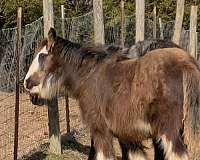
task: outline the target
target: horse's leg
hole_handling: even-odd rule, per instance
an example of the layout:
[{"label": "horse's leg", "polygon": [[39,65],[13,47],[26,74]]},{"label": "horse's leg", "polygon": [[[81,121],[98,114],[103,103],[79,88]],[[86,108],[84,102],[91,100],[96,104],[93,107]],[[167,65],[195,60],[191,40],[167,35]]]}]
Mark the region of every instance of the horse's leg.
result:
[{"label": "horse's leg", "polygon": [[147,160],[147,157],[145,152],[143,148],[143,145],[140,143],[132,143],[132,144],[129,149],[129,159],[132,160]]},{"label": "horse's leg", "polygon": [[94,160],[95,159],[96,151],[95,151],[93,138],[91,138],[91,147],[90,148],[88,160]]},{"label": "horse's leg", "polygon": [[112,142],[112,137],[113,139],[112,135],[108,129],[102,129],[102,130],[95,128],[97,129],[91,129],[92,131],[92,135],[94,143],[94,147],[96,152],[96,160],[114,160],[115,158],[114,159],[114,154]]},{"label": "horse's leg", "polygon": [[157,140],[155,139],[153,140],[154,152],[154,160],[164,160],[164,153],[163,149],[161,145],[161,140]]},{"label": "horse's leg", "polygon": [[120,139],[119,142],[122,154],[122,160],[129,160],[129,155],[128,155],[131,143],[130,145],[129,142],[122,142]]},{"label": "horse's leg", "polygon": [[188,160],[188,157],[186,149],[182,140],[180,136],[176,136],[172,135],[173,136],[168,136],[164,134],[164,135],[161,136],[162,143],[165,155],[165,159],[168,160]]}]

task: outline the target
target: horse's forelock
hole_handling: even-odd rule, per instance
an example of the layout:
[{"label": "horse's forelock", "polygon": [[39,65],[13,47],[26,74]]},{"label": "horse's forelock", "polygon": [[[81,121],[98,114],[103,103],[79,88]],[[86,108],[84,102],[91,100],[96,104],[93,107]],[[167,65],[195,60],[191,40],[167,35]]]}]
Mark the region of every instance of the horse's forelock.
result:
[{"label": "horse's forelock", "polygon": [[44,47],[45,46],[47,46],[48,42],[48,40],[47,39],[43,39],[38,45],[37,50],[36,48],[36,53],[40,52]]}]

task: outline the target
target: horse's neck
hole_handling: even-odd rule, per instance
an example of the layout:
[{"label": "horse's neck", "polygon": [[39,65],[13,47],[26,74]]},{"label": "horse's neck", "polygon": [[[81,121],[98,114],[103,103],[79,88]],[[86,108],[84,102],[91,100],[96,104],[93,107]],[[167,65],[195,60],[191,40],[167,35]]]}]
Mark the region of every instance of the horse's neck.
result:
[{"label": "horse's neck", "polygon": [[[81,91],[81,89],[82,89],[88,86],[87,82],[93,77],[97,74],[104,73],[105,70],[109,72],[110,69],[112,69],[108,66],[112,66],[114,64],[121,63],[117,60],[121,60],[122,63],[123,59],[123,56],[122,58],[117,55],[113,55],[112,57],[108,58],[103,61],[99,63],[97,63],[95,59],[86,59],[81,66],[77,69],[74,68],[76,67],[70,66],[71,70],[70,72],[66,71],[65,73],[70,73],[67,77],[66,82],[68,82],[68,87],[66,88],[70,88],[71,92],[76,98]],[[66,67],[67,70],[69,70],[69,67]]]},{"label": "horse's neck", "polygon": [[72,66],[71,68],[66,66],[65,65],[65,69],[63,73],[64,81],[66,89],[69,90],[70,94],[74,97],[77,98],[80,91],[82,87],[83,86],[84,86],[87,81],[90,77],[94,71],[95,69],[95,67],[87,66],[81,67],[78,69],[74,69]]}]

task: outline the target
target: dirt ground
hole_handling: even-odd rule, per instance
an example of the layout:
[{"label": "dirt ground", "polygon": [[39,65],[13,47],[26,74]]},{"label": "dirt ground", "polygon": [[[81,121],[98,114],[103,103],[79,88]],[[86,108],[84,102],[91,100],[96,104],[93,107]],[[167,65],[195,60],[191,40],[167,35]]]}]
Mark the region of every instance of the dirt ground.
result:
[{"label": "dirt ground", "polygon": [[[48,151],[48,143],[44,143],[37,148],[37,149],[32,151],[28,154],[23,156],[20,160],[85,160],[87,159],[90,147],[90,138],[89,131],[81,122],[80,114],[77,102],[73,99],[69,99],[70,105],[70,117],[71,133],[69,134],[64,134],[67,132],[63,132],[62,137],[62,144],[63,154],[59,156],[60,155],[49,154]],[[121,154],[118,142],[115,138],[113,144],[114,142],[115,153],[117,157],[118,160],[122,159],[121,158]],[[149,160],[153,160],[152,149],[148,149],[147,151],[149,156]],[[63,99],[62,101],[61,99],[59,107],[62,107],[63,103]],[[59,111],[62,112],[64,108],[64,107]],[[65,126],[61,126],[61,128],[64,127]],[[147,147],[151,147],[151,144],[150,146]]]},{"label": "dirt ground", "polygon": [[[88,129],[82,124],[80,116],[79,107],[77,103],[74,99],[69,99],[70,111],[70,120],[71,130],[70,134],[66,134],[66,127],[65,106],[65,102],[64,98],[59,98],[59,112],[60,126],[62,137],[62,143],[63,155],[48,154],[48,113],[47,106],[35,106],[31,104],[28,94],[22,93],[20,95],[20,106],[19,129],[19,145],[18,156],[20,160],[86,160],[89,152],[90,144],[90,137]],[[0,92],[0,160],[9,160],[13,159],[13,153],[14,131],[14,117],[15,95],[14,93],[10,93]],[[147,147],[146,151],[148,156],[148,160],[153,160],[154,156],[151,142],[144,143]],[[119,145],[116,139],[114,141],[115,154],[118,158],[116,159],[120,160],[121,155]],[[195,152],[199,154],[195,156],[195,160],[200,160],[200,152]],[[195,146],[199,146],[200,144],[195,144]],[[194,142],[199,142],[199,139]],[[195,149],[200,149],[198,147]]]},{"label": "dirt ground", "polygon": [[[71,160],[83,160],[87,159],[88,154],[90,145],[90,137],[88,129],[81,123],[79,108],[77,102],[73,99],[69,99],[70,105],[70,116],[71,134],[66,134],[65,104],[65,100],[61,98],[59,101],[59,113],[60,125],[62,137],[62,144],[63,154],[59,156],[51,154],[48,154],[48,114],[46,106],[35,106],[30,103],[29,96],[24,93],[20,95],[20,106],[19,129],[19,147],[18,156],[22,160],[62,160],[66,159]],[[0,92],[0,160],[8,160],[12,159],[13,155],[14,127],[14,115],[15,93],[10,93]],[[116,154],[119,160],[120,158],[120,151],[118,143],[115,139],[114,144]],[[152,153],[150,149],[150,157],[152,157]]]}]

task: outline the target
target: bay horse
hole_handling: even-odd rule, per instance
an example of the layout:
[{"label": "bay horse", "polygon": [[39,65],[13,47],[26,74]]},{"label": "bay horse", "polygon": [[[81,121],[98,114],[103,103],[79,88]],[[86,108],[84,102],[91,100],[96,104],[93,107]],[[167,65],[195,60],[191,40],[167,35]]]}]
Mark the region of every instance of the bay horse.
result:
[{"label": "bay horse", "polygon": [[[124,55],[116,54],[108,54],[104,47],[83,47],[74,53],[67,52],[66,48],[66,40],[58,37],[53,29],[50,29],[48,39],[48,54],[46,54],[43,67],[29,75],[26,80],[25,87],[30,93],[40,97],[50,99],[56,96],[62,88],[66,88],[79,102],[83,119],[89,128],[94,141],[94,146],[97,153],[96,159],[114,159],[112,140],[113,135],[123,140],[139,144],[146,139],[160,139],[165,153],[165,159],[172,160],[183,160],[188,159],[188,154],[184,142],[189,142],[199,131],[199,80],[200,76],[199,69],[195,60],[183,50],[176,48],[157,49],[146,55],[138,59],[128,59]],[[142,148],[138,147],[134,152],[132,159],[147,159]],[[183,137],[181,137],[179,132],[184,129]]]}]

